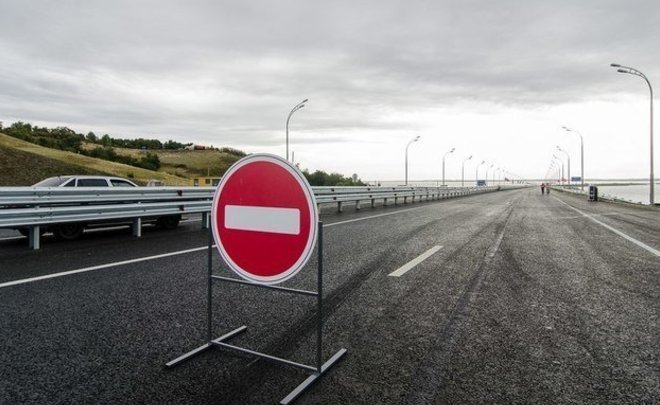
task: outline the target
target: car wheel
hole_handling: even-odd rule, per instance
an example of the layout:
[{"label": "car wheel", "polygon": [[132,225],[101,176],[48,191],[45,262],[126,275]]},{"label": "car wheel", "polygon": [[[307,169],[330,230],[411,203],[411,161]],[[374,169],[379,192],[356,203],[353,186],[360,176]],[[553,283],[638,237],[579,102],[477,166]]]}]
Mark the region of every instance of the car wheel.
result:
[{"label": "car wheel", "polygon": [[67,240],[74,240],[80,237],[84,230],[84,224],[73,223],[71,224],[66,224],[58,225],[54,230],[54,234],[58,239]]},{"label": "car wheel", "polygon": [[178,227],[179,222],[181,218],[178,214],[173,216],[168,216],[160,217],[157,222],[158,226],[161,228],[170,230]]}]

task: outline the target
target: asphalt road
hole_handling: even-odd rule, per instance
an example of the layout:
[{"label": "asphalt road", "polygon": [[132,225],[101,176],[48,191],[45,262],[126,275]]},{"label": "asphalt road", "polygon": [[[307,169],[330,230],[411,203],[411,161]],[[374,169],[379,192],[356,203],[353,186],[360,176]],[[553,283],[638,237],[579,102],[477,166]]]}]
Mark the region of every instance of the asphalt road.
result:
[{"label": "asphalt road", "polygon": [[[345,347],[349,353],[297,401],[302,404],[557,403],[658,403],[660,395],[660,212],[604,203],[588,203],[581,198],[560,193],[543,195],[535,188],[423,203],[324,214],[325,323],[324,359]],[[166,370],[163,364],[206,342],[206,232],[194,220],[171,232],[145,229],[142,239],[133,238],[127,229],[92,233],[72,244],[44,238],[41,251],[27,251],[24,241],[7,232],[0,234],[0,403],[190,403],[277,403],[308,376],[306,372],[220,349],[211,350],[175,368]],[[231,343],[312,365],[315,357],[315,299],[223,283],[214,285],[214,338],[244,324],[249,328]],[[315,290],[315,259],[285,286]],[[427,251],[433,253],[399,277],[388,276]],[[231,276],[214,253],[215,273]]]}]

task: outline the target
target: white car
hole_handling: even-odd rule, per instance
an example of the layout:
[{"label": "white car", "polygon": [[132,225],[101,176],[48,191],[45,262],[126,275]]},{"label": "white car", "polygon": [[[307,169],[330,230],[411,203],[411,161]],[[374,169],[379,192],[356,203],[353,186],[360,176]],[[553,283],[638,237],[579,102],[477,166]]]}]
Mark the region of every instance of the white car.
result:
[{"label": "white car", "polygon": [[65,176],[51,177],[34,184],[33,187],[138,187],[138,185],[129,180],[117,177],[97,176],[84,176]]},{"label": "white car", "polygon": [[[130,187],[140,187],[130,180],[118,177],[85,175],[72,175],[66,176],[50,177],[35,184],[31,187]],[[50,231],[59,239],[72,240],[79,238],[83,233],[85,228],[114,226],[117,225],[130,225],[131,223],[124,220],[116,220],[112,221],[94,221],[83,223],[67,223],[56,225],[41,229],[42,233]],[[155,222],[159,227],[166,229],[175,229],[178,225],[181,219],[181,215],[168,215],[159,217],[143,218],[143,223],[151,223]],[[28,228],[21,228],[17,230],[24,235],[28,234]]]}]

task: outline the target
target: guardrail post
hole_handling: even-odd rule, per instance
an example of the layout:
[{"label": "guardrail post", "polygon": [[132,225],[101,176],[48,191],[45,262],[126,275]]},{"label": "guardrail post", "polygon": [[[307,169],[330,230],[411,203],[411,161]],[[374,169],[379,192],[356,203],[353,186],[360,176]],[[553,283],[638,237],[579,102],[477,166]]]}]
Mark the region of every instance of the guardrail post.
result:
[{"label": "guardrail post", "polygon": [[210,217],[211,213],[209,212],[205,212],[201,214],[202,216],[202,229],[208,229],[210,224]]},{"label": "guardrail post", "polygon": [[33,226],[29,228],[28,240],[29,246],[29,247],[34,250],[39,250],[40,248],[40,227],[38,226]]},{"label": "guardrail post", "polygon": [[394,205],[398,205],[398,197],[394,197]]},{"label": "guardrail post", "polygon": [[338,202],[337,203],[337,212],[341,213],[343,211],[342,208],[342,202],[340,201]]},{"label": "guardrail post", "polygon": [[360,200],[356,200],[356,210],[360,210]]},{"label": "guardrail post", "polygon": [[383,201],[383,206],[387,206],[387,201],[388,199],[387,198],[383,198],[384,202]]},{"label": "guardrail post", "polygon": [[375,206],[375,199],[372,198],[371,201],[371,208],[374,208]]},{"label": "guardrail post", "polygon": [[135,218],[134,220],[133,218],[132,228],[132,232],[133,236],[137,237],[141,237],[142,223],[141,218]]}]

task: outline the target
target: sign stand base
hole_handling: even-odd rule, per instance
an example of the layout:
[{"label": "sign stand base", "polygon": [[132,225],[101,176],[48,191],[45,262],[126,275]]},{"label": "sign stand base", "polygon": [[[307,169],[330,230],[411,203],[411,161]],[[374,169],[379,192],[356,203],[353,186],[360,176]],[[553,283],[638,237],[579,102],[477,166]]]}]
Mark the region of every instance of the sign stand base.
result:
[{"label": "sign stand base", "polygon": [[[312,374],[281,401],[280,404],[289,404],[293,402],[309,387],[332,367],[348,351],[342,348],[338,351],[326,362],[322,364],[322,338],[323,314],[323,224],[319,221],[317,242],[318,254],[318,264],[317,291],[309,291],[259,284],[244,280],[218,276],[212,274],[212,251],[213,238],[210,226],[209,229],[208,256],[208,281],[207,334],[208,342],[201,346],[167,363],[166,367],[171,368],[209,349],[218,347],[263,358],[269,361],[305,370]],[[289,293],[317,297],[317,342],[316,365],[312,366],[292,361],[226,343],[233,337],[247,330],[247,326],[242,326],[214,339],[212,335],[212,288],[213,280],[234,283],[263,288]]]}]

